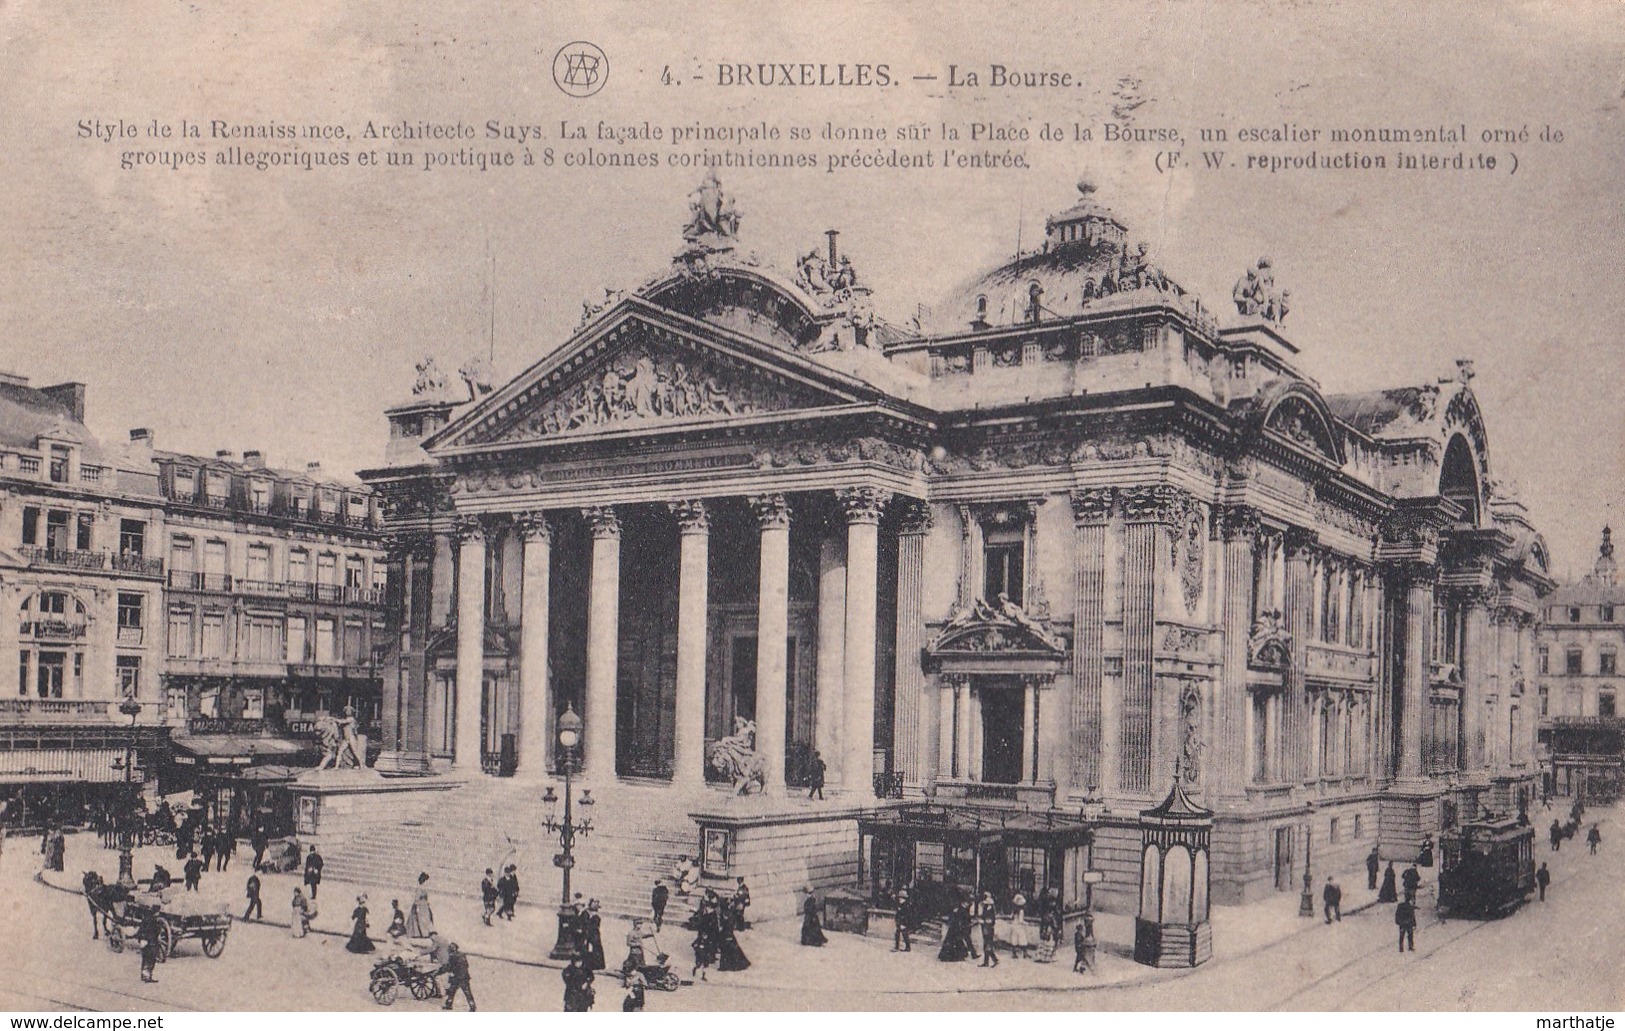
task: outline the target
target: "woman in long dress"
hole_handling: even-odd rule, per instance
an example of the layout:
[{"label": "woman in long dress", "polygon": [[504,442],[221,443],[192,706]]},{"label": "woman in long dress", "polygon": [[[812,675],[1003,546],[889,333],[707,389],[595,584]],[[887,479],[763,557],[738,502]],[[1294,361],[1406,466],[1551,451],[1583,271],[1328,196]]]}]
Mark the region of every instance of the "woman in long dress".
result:
[{"label": "woman in long dress", "polygon": [[375,951],[375,946],[368,935],[368,912],[366,896],[357,896],[356,906],[352,913],[353,927],[352,933],[346,944],[346,949],[352,953],[363,954]]},{"label": "woman in long dress", "polygon": [[588,911],[584,921],[584,934],[582,940],[582,953],[587,970],[596,971],[605,970],[607,963],[602,938],[600,913],[598,900],[594,899],[589,903]]},{"label": "woman in long dress", "polygon": [[739,944],[736,933],[737,913],[731,904],[718,909],[713,917],[717,926],[717,940],[718,962],[717,967],[719,971],[742,971],[748,969],[751,963]]},{"label": "woman in long dress", "polygon": [[1012,949],[1012,958],[1025,958],[1032,946],[1030,928],[1027,922],[1025,911],[1027,900],[1025,896],[1018,892],[1012,898],[1013,913],[1009,933],[1009,943]]},{"label": "woman in long dress", "polygon": [[970,927],[968,911],[964,904],[958,904],[950,913],[945,924],[942,946],[939,951],[939,960],[946,962],[958,962],[969,958],[971,954],[968,948]]},{"label": "woman in long dress", "polygon": [[1396,883],[1396,877],[1393,863],[1391,860],[1386,867],[1378,897],[1378,902],[1397,902],[1398,897]]},{"label": "woman in long dress", "polygon": [[801,933],[801,945],[806,946],[821,947],[827,943],[827,939],[822,930],[819,914],[819,901],[812,891],[811,887],[804,888],[805,897],[803,905],[803,921]]},{"label": "woman in long dress", "polygon": [[427,938],[435,929],[433,914],[425,885],[429,875],[425,872],[419,875],[416,893],[407,918],[406,932],[409,937],[418,938]]}]

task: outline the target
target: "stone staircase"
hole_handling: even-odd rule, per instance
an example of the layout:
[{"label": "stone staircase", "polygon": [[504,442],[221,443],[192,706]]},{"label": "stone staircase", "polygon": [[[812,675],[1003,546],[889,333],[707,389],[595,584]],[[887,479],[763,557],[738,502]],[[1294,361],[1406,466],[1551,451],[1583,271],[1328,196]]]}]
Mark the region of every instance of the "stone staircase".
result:
[{"label": "stone staircase", "polygon": [[[431,894],[477,897],[485,868],[499,872],[506,863],[518,864],[523,903],[545,904],[559,897],[560,873],[553,863],[559,839],[543,825],[550,808],[540,800],[546,784],[504,778],[474,777],[447,791],[404,796],[391,820],[351,836],[327,840],[323,847],[327,876],[354,883],[399,885],[404,904],[422,871],[429,873]],[[669,787],[616,784],[590,808],[576,807],[576,819],[591,818],[592,832],[575,840],[572,891],[598,900],[609,913],[629,916],[646,914],[655,880],[666,879],[678,858],[698,852],[698,826],[687,816],[695,800],[675,793]],[[691,904],[672,893],[667,919],[686,920]],[[560,803],[553,814],[563,817]]]}]

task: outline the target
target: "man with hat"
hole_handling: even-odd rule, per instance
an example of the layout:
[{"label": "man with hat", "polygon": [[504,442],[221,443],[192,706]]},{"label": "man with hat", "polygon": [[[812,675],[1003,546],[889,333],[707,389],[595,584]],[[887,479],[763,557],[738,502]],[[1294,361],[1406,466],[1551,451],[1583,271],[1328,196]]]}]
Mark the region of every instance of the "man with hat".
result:
[{"label": "man with hat", "polygon": [[913,918],[913,905],[908,887],[899,890],[896,903],[893,952],[904,952],[911,951],[911,942],[910,935]]},{"label": "man with hat", "polygon": [[983,956],[981,967],[996,967],[1000,963],[996,949],[996,906],[991,892],[985,892],[977,909],[978,922],[980,926],[983,945]]}]

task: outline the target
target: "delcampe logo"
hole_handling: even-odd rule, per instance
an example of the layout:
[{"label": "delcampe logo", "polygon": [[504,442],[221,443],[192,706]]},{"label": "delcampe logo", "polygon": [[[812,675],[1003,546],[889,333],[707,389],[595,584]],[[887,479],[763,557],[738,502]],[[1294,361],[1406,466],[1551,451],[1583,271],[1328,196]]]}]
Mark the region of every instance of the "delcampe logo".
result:
[{"label": "delcampe logo", "polygon": [[555,83],[565,93],[578,98],[591,96],[603,88],[608,76],[608,60],[601,48],[591,42],[575,41],[566,44],[557,51],[552,68]]}]

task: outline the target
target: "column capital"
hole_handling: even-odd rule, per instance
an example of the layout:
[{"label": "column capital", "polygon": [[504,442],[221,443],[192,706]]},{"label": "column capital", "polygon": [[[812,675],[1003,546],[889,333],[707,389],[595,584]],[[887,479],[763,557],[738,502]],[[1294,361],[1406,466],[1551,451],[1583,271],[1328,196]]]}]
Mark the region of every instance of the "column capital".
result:
[{"label": "column capital", "polygon": [[836,488],[835,495],[844,511],[847,524],[878,524],[884,509],[893,496],[892,492],[886,489],[867,486]]},{"label": "column capital", "polygon": [[698,534],[708,534],[710,527],[710,510],[704,500],[694,499],[686,499],[668,502],[668,509],[675,518],[681,535]]},{"label": "column capital", "polygon": [[1104,525],[1109,519],[1117,499],[1117,489],[1112,487],[1077,488],[1069,493],[1076,525]]},{"label": "column capital", "polygon": [[1122,488],[1117,496],[1125,521],[1144,523],[1149,522],[1172,524],[1190,501],[1185,491],[1167,484],[1154,484]]},{"label": "column capital", "polygon": [[1451,592],[1455,599],[1467,608],[1488,611],[1494,603],[1498,593],[1493,587],[1481,585],[1473,585],[1464,587],[1455,588]]},{"label": "column capital", "polygon": [[519,513],[515,518],[515,524],[520,530],[526,542],[535,542],[550,543],[553,530],[543,510],[532,510]]},{"label": "column capital", "polygon": [[1261,531],[1261,513],[1257,508],[1247,505],[1231,505],[1223,508],[1220,520],[1224,539],[1228,541],[1256,541]]},{"label": "column capital", "polygon": [[1425,587],[1434,587],[1439,574],[1438,567],[1434,564],[1417,561],[1396,561],[1383,564],[1383,572],[1393,583],[1402,588]]},{"label": "column capital", "polygon": [[486,527],[484,522],[480,517],[472,515],[461,515],[457,519],[451,534],[459,544],[473,543],[484,544],[486,537]]},{"label": "column capital", "polygon": [[591,506],[582,509],[582,515],[589,525],[593,539],[620,539],[622,526],[614,506]]},{"label": "column capital", "polygon": [[903,498],[898,500],[900,520],[899,533],[906,535],[923,535],[929,532],[935,523],[929,504],[923,500],[911,498]]},{"label": "column capital", "polygon": [[1319,534],[1304,527],[1288,526],[1283,533],[1283,539],[1286,555],[1289,559],[1312,558],[1319,546]]},{"label": "column capital", "polygon": [[433,546],[433,537],[427,533],[387,533],[382,537],[380,542],[386,553],[387,560],[398,561],[432,554]]},{"label": "column capital", "polygon": [[788,529],[791,518],[790,506],[783,493],[775,492],[749,496],[748,502],[762,529]]}]

